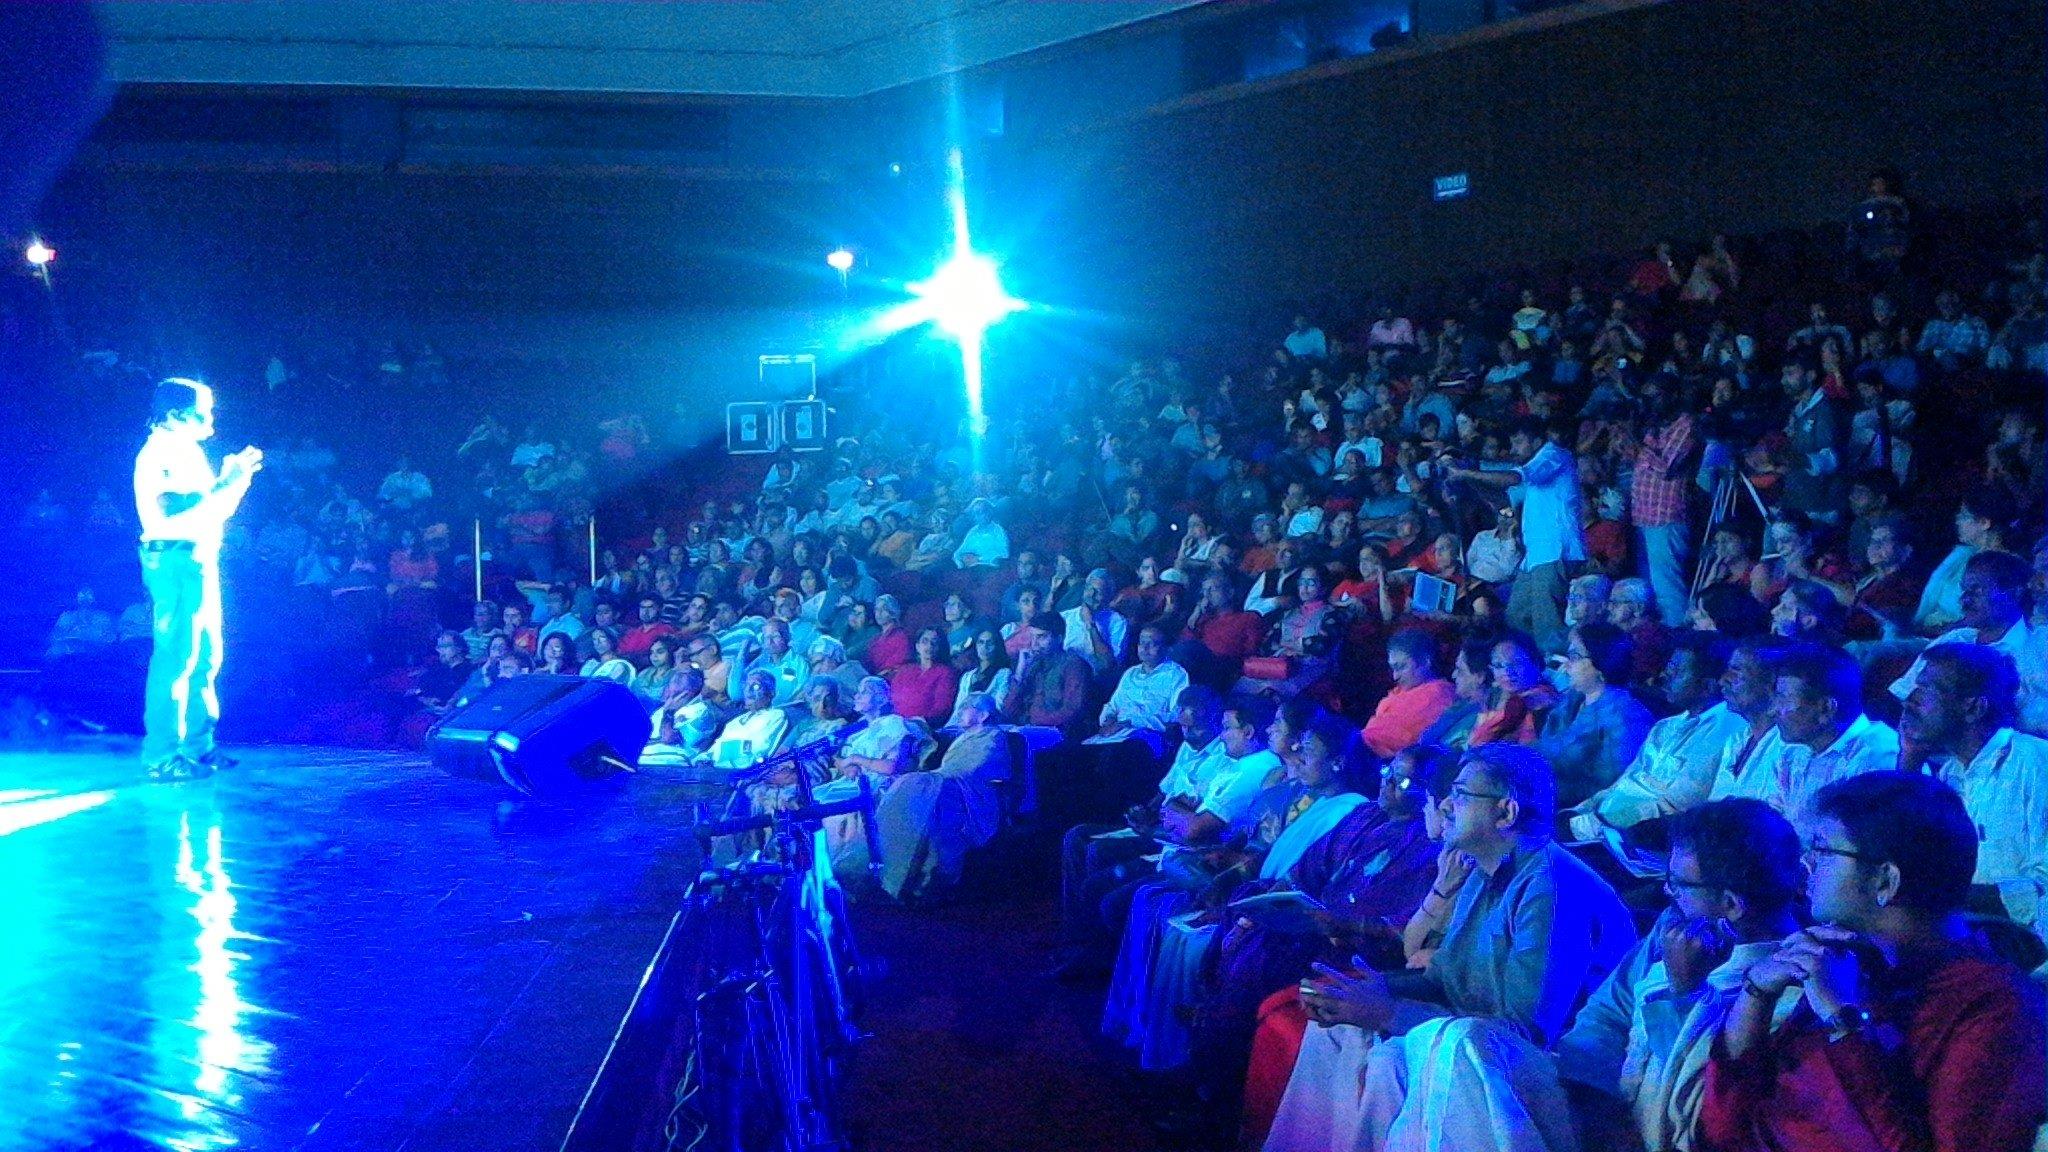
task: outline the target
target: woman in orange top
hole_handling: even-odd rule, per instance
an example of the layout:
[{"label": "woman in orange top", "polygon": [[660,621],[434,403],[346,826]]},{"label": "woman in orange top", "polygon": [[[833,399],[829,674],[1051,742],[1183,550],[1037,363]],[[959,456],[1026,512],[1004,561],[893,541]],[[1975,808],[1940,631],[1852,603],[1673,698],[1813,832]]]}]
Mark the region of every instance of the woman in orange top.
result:
[{"label": "woman in orange top", "polygon": [[1376,755],[1386,759],[1409,747],[1452,705],[1455,695],[1452,685],[1436,673],[1436,643],[1430,635],[1417,629],[1405,629],[1388,638],[1388,669],[1395,683],[1379,703],[1363,731],[1363,740]]}]

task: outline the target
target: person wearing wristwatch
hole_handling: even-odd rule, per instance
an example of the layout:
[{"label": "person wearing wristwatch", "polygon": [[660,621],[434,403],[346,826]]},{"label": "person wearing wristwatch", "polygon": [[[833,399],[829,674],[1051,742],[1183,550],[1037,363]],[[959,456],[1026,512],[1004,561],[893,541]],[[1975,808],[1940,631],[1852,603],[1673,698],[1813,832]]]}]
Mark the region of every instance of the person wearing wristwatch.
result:
[{"label": "person wearing wristwatch", "polygon": [[[1817,793],[1804,856],[1815,926],[1788,937],[1775,953],[1748,968],[1741,993],[1721,1023],[1706,1073],[1695,1145],[1720,1149],[1814,1149],[1921,1147],[1946,1150],[2028,1149],[2048,1114],[2048,1035],[2040,989],[1976,938],[1963,919],[1978,848],[1976,831],[1959,795],[1941,780],[1915,773],[1879,770],[1836,781]],[[1774,1026],[1778,1000],[1796,987],[1802,1002]]]}]

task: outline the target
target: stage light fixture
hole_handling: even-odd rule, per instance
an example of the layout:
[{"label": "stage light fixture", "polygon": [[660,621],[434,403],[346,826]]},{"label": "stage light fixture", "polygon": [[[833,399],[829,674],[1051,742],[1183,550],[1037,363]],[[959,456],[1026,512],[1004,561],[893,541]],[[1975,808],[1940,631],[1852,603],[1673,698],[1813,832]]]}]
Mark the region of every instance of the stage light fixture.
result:
[{"label": "stage light fixture", "polygon": [[850,250],[843,247],[830,252],[826,258],[827,264],[843,276],[849,273],[855,262],[855,254]]},{"label": "stage light fixture", "polygon": [[24,256],[28,264],[38,269],[47,268],[55,259],[56,251],[39,237],[32,237],[24,251]]}]

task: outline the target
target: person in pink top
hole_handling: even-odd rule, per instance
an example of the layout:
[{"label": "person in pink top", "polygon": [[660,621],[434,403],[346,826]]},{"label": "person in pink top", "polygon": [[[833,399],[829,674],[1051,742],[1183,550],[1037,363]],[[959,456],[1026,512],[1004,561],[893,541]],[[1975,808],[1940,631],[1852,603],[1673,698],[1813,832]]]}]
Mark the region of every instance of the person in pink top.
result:
[{"label": "person in pink top", "polygon": [[1412,628],[1395,633],[1388,641],[1388,667],[1395,683],[1376,708],[1363,731],[1364,742],[1377,755],[1386,759],[1413,745],[1453,702],[1455,695],[1452,685],[1437,674],[1435,641],[1426,633]]},{"label": "person in pink top", "polygon": [[958,674],[950,663],[950,653],[943,633],[938,628],[928,627],[916,634],[913,661],[895,668],[888,673],[892,698],[899,716],[922,719],[935,726],[944,724],[954,708]]}]

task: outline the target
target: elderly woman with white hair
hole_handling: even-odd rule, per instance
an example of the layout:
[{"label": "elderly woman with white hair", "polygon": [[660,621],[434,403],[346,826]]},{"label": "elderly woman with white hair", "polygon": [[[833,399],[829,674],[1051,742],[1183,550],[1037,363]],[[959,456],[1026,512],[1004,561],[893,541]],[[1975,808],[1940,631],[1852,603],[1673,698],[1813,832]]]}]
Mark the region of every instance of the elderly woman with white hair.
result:
[{"label": "elderly woman with white hair", "polygon": [[867,671],[859,664],[850,660],[844,643],[837,638],[827,635],[819,635],[811,643],[806,652],[812,678],[825,677],[837,681],[845,694],[849,697],[858,690],[861,681],[867,677]]},{"label": "elderly woman with white hair", "polygon": [[895,714],[888,681],[878,676],[868,676],[861,680],[854,694],[854,707],[860,730],[842,746],[836,765],[839,775],[849,779],[859,773],[884,780],[910,768],[908,757],[913,745],[911,730],[903,718]]},{"label": "elderly woman with white hair", "polygon": [[1607,602],[1607,621],[1628,636],[1634,647],[1632,681],[1639,684],[1647,684],[1662,670],[1670,655],[1670,636],[1657,616],[1652,585],[1646,579],[1632,577],[1614,581]]},{"label": "elderly woman with white hair", "polygon": [[[830,738],[850,722],[847,693],[839,681],[828,675],[808,680],[803,693],[804,711],[790,709],[791,727],[783,746],[792,749],[805,747]],[[802,772],[814,789],[826,782],[826,766],[807,758],[803,763],[780,766],[747,790],[754,812],[780,811],[796,806],[799,798],[798,773]]]},{"label": "elderly woman with white hair", "polygon": [[[875,675],[862,679],[854,695],[854,734],[845,740],[833,765],[838,778],[817,790],[819,800],[843,799],[857,792],[859,781],[865,778],[878,794],[888,790],[899,775],[912,771],[920,740],[903,718],[894,713],[888,681]],[[858,816],[832,817],[827,822],[827,838],[833,854],[835,870],[850,879],[868,864],[863,829]]]},{"label": "elderly woman with white hair", "polygon": [[968,851],[989,842],[1000,828],[1002,816],[1001,786],[1015,770],[996,701],[988,692],[971,693],[959,709],[959,731],[936,770],[899,775],[878,801],[876,818],[883,859],[882,886],[895,899],[916,902],[936,898],[958,883]]}]

